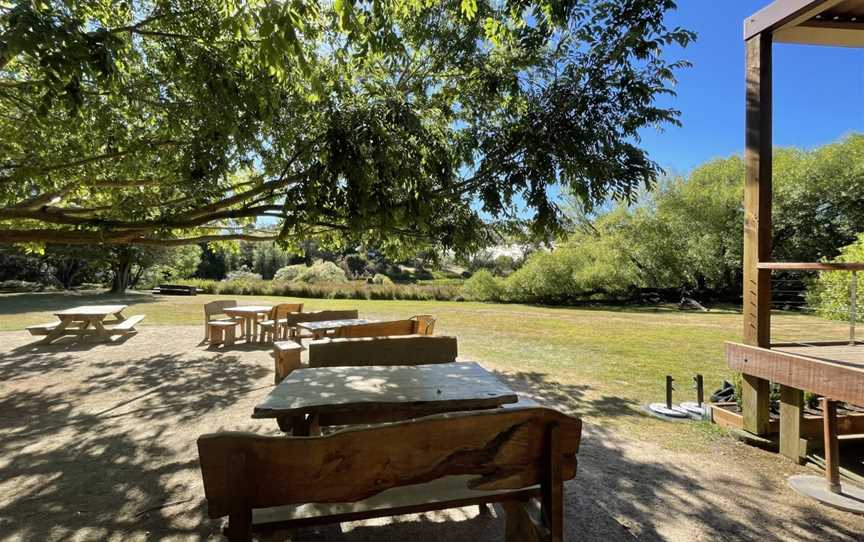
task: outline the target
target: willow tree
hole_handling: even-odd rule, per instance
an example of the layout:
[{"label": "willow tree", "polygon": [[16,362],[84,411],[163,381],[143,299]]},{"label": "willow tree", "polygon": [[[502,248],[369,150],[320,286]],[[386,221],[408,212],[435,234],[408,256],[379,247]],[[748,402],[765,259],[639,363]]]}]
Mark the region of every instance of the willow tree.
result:
[{"label": "willow tree", "polygon": [[525,220],[538,235],[553,234],[562,222],[552,186],[568,190],[588,205],[611,196],[627,198],[656,179],[659,168],[638,145],[640,129],[677,122],[678,111],[656,105],[657,96],[673,92],[674,72],[684,64],[664,59],[666,46],[688,44],[692,33],[665,25],[664,14],[675,7],[672,0],[585,0],[335,1],[133,0],[106,2],[91,0],[0,0],[0,243],[136,245],[171,245],[235,239],[275,239],[294,244],[313,236],[335,244],[362,241],[389,250],[420,247],[470,249],[485,240],[491,224]]}]

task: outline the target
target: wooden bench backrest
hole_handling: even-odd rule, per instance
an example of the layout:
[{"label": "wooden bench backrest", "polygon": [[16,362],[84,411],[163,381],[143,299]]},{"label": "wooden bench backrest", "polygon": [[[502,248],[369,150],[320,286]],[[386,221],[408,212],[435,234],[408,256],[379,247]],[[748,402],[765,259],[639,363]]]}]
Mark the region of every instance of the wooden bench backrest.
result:
[{"label": "wooden bench backrest", "polygon": [[269,317],[270,320],[277,320],[286,318],[289,313],[301,313],[303,308],[303,303],[281,303],[273,307],[270,312]]},{"label": "wooden bench backrest", "polygon": [[394,321],[377,322],[340,327],[336,331],[335,336],[342,338],[377,337],[405,335],[416,334],[417,322],[412,320],[396,320]]},{"label": "wooden bench backrest", "polygon": [[542,408],[509,408],[494,410],[439,415],[406,422],[345,430],[321,437],[294,438],[261,436],[249,433],[228,432],[202,435],[197,442],[209,516],[215,518],[250,509],[305,503],[356,502],[391,488],[421,483],[452,475],[477,475],[469,487],[480,490],[514,490],[554,482],[543,474],[559,472],[562,480],[574,478],[576,470],[576,458],[581,436],[581,421],[553,410]]},{"label": "wooden bench backrest", "polygon": [[334,320],[354,319],[358,318],[358,310],[353,309],[349,310],[326,310],[307,312],[299,312],[295,314],[290,314],[285,317],[289,325],[305,322],[310,322]]},{"label": "wooden bench backrest", "polygon": [[416,322],[415,333],[422,335],[433,335],[436,319],[431,315],[416,315],[410,318]]},{"label": "wooden bench backrest", "polygon": [[224,314],[224,308],[232,308],[238,306],[237,300],[215,300],[204,305],[205,321],[209,321],[211,317],[215,315]]},{"label": "wooden bench backrest", "polygon": [[432,364],[454,362],[457,356],[457,341],[455,337],[441,336],[403,335],[404,336],[326,339],[312,342],[309,346],[309,367],[340,366],[395,365],[409,365]]}]

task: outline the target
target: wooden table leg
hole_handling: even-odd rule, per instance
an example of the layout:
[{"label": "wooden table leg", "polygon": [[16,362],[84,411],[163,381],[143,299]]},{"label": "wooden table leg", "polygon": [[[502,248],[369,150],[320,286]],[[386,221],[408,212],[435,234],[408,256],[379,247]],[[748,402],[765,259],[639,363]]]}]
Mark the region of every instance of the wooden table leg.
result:
[{"label": "wooden table leg", "polygon": [[826,471],[826,479],[830,490],[835,493],[841,493],[839,466],[839,445],[837,437],[837,427],[836,402],[823,396],[822,400],[823,414],[823,424],[824,444]]},{"label": "wooden table leg", "polygon": [[94,319],[92,323],[95,329],[95,335],[99,341],[104,342],[111,342],[111,334],[105,328],[100,320]]},{"label": "wooden table leg", "polygon": [[47,334],[45,338],[40,341],[39,340],[39,344],[49,344],[63,335],[65,331],[71,322],[71,320],[60,318],[60,323],[52,330]]}]

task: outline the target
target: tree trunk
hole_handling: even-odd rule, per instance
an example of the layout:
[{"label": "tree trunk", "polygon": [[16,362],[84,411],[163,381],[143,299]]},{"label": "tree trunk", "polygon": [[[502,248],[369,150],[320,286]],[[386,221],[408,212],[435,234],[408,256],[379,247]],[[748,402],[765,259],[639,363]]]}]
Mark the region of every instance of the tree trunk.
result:
[{"label": "tree trunk", "polygon": [[117,252],[117,257],[113,267],[113,275],[111,293],[120,294],[125,293],[129,285],[131,279],[132,259],[131,251],[129,247],[121,247]]}]

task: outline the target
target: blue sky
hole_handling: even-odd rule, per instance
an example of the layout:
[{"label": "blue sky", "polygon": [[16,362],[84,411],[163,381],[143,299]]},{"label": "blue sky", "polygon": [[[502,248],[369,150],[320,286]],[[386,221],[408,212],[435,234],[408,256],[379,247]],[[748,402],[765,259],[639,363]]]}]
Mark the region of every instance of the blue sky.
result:
[{"label": "blue sky", "polygon": [[[770,0],[726,0],[715,2],[704,0],[679,0],[679,10],[669,13],[667,20],[670,26],[682,26],[698,33],[698,40],[683,50],[669,50],[669,59],[685,58],[693,63],[693,67],[678,73],[678,96],[662,102],[682,111],[683,128],[669,127],[662,134],[652,130],[643,134],[643,145],[655,160],[670,173],[685,173],[705,160],[743,152],[744,141],[744,62],[743,19],[768,4]],[[864,50],[776,44],[774,48],[774,145],[811,148],[833,141],[853,131],[864,131]]]}]

